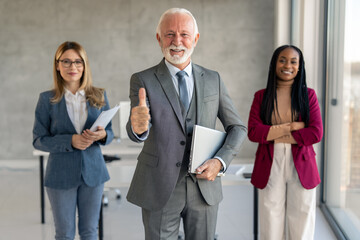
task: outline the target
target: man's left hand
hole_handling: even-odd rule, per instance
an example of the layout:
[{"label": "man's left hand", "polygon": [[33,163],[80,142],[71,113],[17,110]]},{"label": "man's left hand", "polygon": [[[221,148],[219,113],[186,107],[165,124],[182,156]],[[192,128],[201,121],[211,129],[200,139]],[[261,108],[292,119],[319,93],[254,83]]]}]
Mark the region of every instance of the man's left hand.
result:
[{"label": "man's left hand", "polygon": [[197,170],[195,171],[200,173],[195,176],[200,179],[205,179],[210,181],[214,181],[222,167],[220,160],[214,158],[208,160],[202,165],[196,169]]}]

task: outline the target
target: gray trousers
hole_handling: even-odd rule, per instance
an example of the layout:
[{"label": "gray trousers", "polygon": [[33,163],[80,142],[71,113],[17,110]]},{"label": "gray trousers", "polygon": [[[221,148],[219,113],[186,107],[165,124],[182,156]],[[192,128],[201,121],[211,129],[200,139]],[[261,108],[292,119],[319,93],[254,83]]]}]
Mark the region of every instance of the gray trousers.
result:
[{"label": "gray trousers", "polygon": [[187,176],[178,181],[178,182],[173,193],[164,208],[158,211],[150,211],[142,208],[142,214],[146,240],[177,240],[178,238],[181,217],[183,220],[184,230],[185,236],[185,240],[214,240],[215,236],[216,225],[218,208],[218,204],[211,206],[206,203],[201,194],[196,180],[189,176]]}]

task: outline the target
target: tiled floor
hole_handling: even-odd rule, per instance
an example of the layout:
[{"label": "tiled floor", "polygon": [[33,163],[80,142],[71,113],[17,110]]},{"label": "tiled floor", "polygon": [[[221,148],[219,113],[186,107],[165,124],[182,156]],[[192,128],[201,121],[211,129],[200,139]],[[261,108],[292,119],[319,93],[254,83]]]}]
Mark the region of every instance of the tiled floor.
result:
[{"label": "tiled floor", "polygon": [[[40,219],[39,179],[38,160],[16,160],[10,161],[0,160],[0,167],[0,240],[48,240],[53,239],[53,224],[51,212],[48,201],[46,201],[46,224],[41,224]],[[218,219],[217,232],[219,236],[218,240],[248,240],[253,239],[252,211],[253,207],[252,201],[253,197],[252,187],[248,183],[236,184],[228,181],[224,188],[224,199],[220,206]],[[116,183],[117,175],[131,175],[131,167],[117,166],[115,163],[109,167],[113,180],[106,186],[119,186],[122,193],[122,198],[116,201],[114,192],[109,192],[109,206],[104,208],[104,239],[107,240],[123,239],[128,240],[139,240],[144,239],[140,208],[127,202],[125,198],[127,190],[127,183]],[[315,240],[335,240],[335,238],[321,213],[318,209],[317,214]]]}]

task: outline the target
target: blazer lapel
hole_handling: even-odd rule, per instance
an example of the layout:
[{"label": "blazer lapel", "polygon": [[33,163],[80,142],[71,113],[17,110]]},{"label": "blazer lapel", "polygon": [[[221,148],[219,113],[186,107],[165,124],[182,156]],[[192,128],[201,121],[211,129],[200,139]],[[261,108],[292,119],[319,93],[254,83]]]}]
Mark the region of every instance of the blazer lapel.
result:
[{"label": "blazer lapel", "polygon": [[164,59],[163,59],[158,66],[158,68],[155,74],[162,87],[165,94],[172,107],[172,108],[176,115],[181,126],[185,134],[185,129],[183,117],[181,111],[181,107],[179,101],[178,95],[171,79],[171,76],[165,64]]},{"label": "blazer lapel", "polygon": [[204,94],[205,81],[204,77],[204,73],[197,65],[193,64],[194,83],[196,94],[196,104],[197,104],[196,108],[197,114],[196,113],[197,119],[196,124],[200,123],[202,111]]},{"label": "blazer lapel", "polygon": [[63,96],[59,103],[59,106],[61,110],[60,112],[65,113],[65,116],[60,117],[62,118],[68,123],[66,124],[64,125],[69,127],[69,132],[72,132],[77,133],[75,128],[69,116],[69,114],[67,110],[65,96]]},{"label": "blazer lapel", "polygon": [[87,117],[83,130],[86,129],[90,129],[93,123],[95,122],[98,115],[98,111],[100,111],[94,107],[90,106],[89,102],[87,101],[86,100],[87,113],[88,111]]}]

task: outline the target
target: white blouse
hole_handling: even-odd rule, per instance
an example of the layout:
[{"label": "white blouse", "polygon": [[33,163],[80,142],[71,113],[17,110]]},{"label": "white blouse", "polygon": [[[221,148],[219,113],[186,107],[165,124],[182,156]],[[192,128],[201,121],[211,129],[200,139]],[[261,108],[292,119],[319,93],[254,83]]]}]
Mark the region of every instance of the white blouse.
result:
[{"label": "white blouse", "polygon": [[78,134],[81,134],[86,122],[88,114],[86,104],[86,100],[85,91],[83,90],[77,91],[74,95],[72,92],[65,88],[65,95],[64,93],[66,103],[67,111],[70,119],[75,129]]}]

